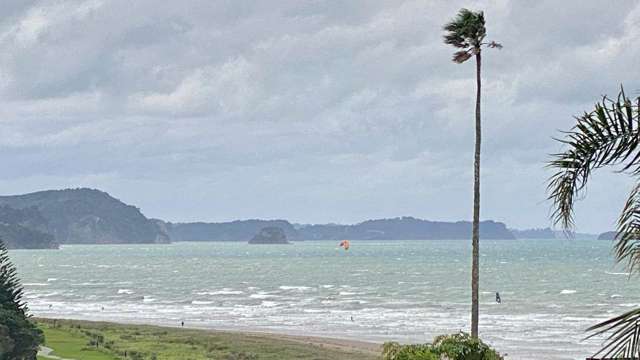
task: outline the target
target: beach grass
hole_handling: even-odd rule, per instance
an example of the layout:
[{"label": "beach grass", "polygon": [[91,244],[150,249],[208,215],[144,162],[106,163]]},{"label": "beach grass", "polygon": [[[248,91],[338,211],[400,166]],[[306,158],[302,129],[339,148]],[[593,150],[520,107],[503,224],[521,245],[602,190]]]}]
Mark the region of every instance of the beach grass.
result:
[{"label": "beach grass", "polygon": [[[91,360],[114,360],[118,358],[106,353],[100,349],[96,349],[87,345],[91,339],[75,329],[72,330],[66,327],[54,328],[49,324],[43,323],[39,323],[40,328],[45,332],[46,340],[45,346],[55,350],[50,354],[61,358]],[[44,360],[48,358],[42,356],[38,356],[38,360]]]},{"label": "beach grass", "polygon": [[[324,342],[318,338],[282,336],[278,335],[189,329],[142,325],[130,325],[100,322],[67,320],[37,319],[38,324],[45,334],[47,347],[54,349],[54,355],[64,358],[90,360],[102,360],[125,359],[125,351],[128,359],[194,360],[224,359],[233,360],[286,360],[290,359],[329,360],[347,359],[360,360],[371,360],[380,358],[376,351],[355,346],[350,346],[348,342]],[[47,359],[39,356],[39,360]]]}]

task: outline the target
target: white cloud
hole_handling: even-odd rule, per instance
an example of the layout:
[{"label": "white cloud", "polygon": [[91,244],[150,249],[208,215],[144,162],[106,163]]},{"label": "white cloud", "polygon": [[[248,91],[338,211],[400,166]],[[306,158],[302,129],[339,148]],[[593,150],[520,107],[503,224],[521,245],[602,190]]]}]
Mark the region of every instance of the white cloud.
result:
[{"label": "white cloud", "polygon": [[195,69],[182,80],[171,93],[141,93],[134,94],[130,97],[131,107],[134,111],[139,110],[149,113],[168,113],[172,115],[201,115],[205,113],[228,115],[240,115],[255,106],[252,100],[256,97],[260,86],[259,79],[255,78],[255,68],[243,58],[239,57],[228,61],[219,66],[211,66]]},{"label": "white cloud", "polygon": [[[41,1],[0,11],[0,46],[0,157],[7,166],[3,176],[12,192],[67,185],[98,186],[142,207],[147,214],[172,220],[227,219],[238,217],[281,217],[299,221],[353,221],[376,216],[410,215],[441,219],[468,218],[473,144],[474,65],[451,63],[452,49],[442,43],[442,26],[461,6],[486,10],[490,38],[503,42],[504,50],[485,52],[483,94],[485,199],[482,215],[520,226],[547,226],[548,204],[544,203],[546,155],[558,149],[551,137],[572,125],[572,115],[588,109],[601,93],[616,93],[619,82],[639,90],[640,6],[633,0],[603,6],[599,1],[536,2],[494,1],[286,1],[245,4],[241,1],[218,3],[196,0],[181,3],[144,0],[80,1]],[[586,230],[608,229],[620,206],[582,213]],[[602,203],[598,193],[589,196]],[[272,204],[288,204],[274,210]]]}]

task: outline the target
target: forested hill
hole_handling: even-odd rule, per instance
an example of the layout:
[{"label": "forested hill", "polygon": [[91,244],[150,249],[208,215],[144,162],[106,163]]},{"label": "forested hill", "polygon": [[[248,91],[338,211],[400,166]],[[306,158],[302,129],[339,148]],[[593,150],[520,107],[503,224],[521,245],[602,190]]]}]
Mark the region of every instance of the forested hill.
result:
[{"label": "forested hill", "polygon": [[301,240],[298,232],[287,220],[265,220],[254,219],[250,220],[238,220],[230,222],[210,223],[203,222],[181,223],[166,223],[166,227],[171,237],[172,241],[241,241],[245,242],[250,240],[262,229],[266,227],[277,227],[282,229],[289,240]]},{"label": "forested hill", "polygon": [[[218,223],[167,223],[168,230],[173,241],[246,241],[251,238],[261,229],[268,226],[281,227],[289,240],[334,240],[343,239],[366,240],[393,240],[414,239],[418,240],[441,239],[470,239],[471,233],[471,223],[466,221],[454,222],[438,222],[418,219],[410,217],[370,220],[352,225],[337,225],[333,224],[311,225],[298,225],[294,226],[286,220],[249,220]],[[491,221],[483,221],[480,226],[481,238],[486,239],[514,239],[514,236],[503,223]]]},{"label": "forested hill", "polygon": [[156,222],[145,217],[138,208],[124,203],[99,190],[82,188],[80,189],[50,190],[12,196],[0,196],[0,206],[23,210],[36,209],[45,221],[47,225],[41,224],[39,229],[32,227],[28,228],[51,234],[59,244],[76,244],[80,243],[91,244],[144,243],[160,243],[169,242],[169,237]]},{"label": "forested hill", "polygon": [[30,249],[49,248],[57,248],[58,245],[53,236],[48,233],[48,224],[46,220],[35,206],[22,209],[16,209],[6,206],[0,206],[0,238],[9,249],[24,248]]},{"label": "forested hill", "polygon": [[[240,220],[216,223],[197,222],[191,223],[172,223],[145,217],[136,206],[128,205],[104,192],[92,189],[50,190],[12,196],[0,196],[0,236],[11,248],[51,248],[61,244],[111,244],[134,243],[166,243],[172,241],[249,241],[262,229],[268,227],[281,228],[290,241],[351,239],[356,240],[394,240],[471,239],[471,223],[467,221],[449,222],[423,220],[411,217],[369,220],[353,225],[324,224],[320,225],[294,225],[285,220]],[[514,235],[502,222],[484,221],[480,225],[481,239],[514,239]]]},{"label": "forested hill", "polygon": [[548,228],[539,228],[519,230],[517,229],[510,229],[516,238],[521,239],[556,239],[556,234],[552,229],[547,227]]},{"label": "forested hill", "polygon": [[[400,218],[369,220],[353,225],[303,225],[298,230],[302,239],[336,239],[373,240],[399,240],[408,239],[422,240],[445,239],[471,239],[471,222],[466,221],[450,222],[444,222],[424,220],[411,217],[402,217]],[[507,228],[505,224],[489,220],[480,222],[480,239],[515,239],[514,235]]]}]

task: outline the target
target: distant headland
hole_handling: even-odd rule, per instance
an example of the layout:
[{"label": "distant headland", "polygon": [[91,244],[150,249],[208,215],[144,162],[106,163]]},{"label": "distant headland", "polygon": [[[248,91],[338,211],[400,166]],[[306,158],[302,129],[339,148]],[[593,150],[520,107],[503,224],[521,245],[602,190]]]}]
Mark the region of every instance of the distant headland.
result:
[{"label": "distant headland", "polygon": [[[440,239],[465,240],[471,237],[471,221],[446,222],[425,220],[412,217],[367,220],[356,224],[293,224],[286,220],[271,220],[255,219],[224,222],[203,222],[173,223],[158,219],[147,218],[137,207],[125,203],[100,190],[84,188],[41,191],[22,195],[0,196],[0,236],[9,248],[57,248],[59,244],[108,244],[167,243],[173,241],[234,241],[249,242],[265,228],[280,228],[288,241],[321,240],[429,240]],[[517,230],[508,228],[504,223],[487,220],[480,223],[480,235],[482,239],[501,240],[548,238],[560,237],[550,229]]]}]

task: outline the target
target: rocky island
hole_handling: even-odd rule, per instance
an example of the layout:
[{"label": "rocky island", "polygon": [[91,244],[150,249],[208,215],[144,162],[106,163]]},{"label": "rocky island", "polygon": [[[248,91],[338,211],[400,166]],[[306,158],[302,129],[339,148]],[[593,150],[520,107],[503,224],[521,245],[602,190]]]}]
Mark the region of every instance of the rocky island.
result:
[{"label": "rocky island", "polygon": [[599,240],[615,240],[617,233],[616,231],[609,231],[607,232],[602,233],[596,238]]},{"label": "rocky island", "polygon": [[278,227],[265,227],[260,230],[249,242],[249,244],[290,244],[283,229]]}]

